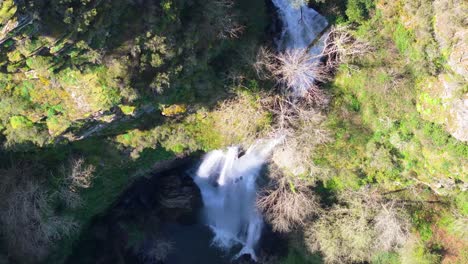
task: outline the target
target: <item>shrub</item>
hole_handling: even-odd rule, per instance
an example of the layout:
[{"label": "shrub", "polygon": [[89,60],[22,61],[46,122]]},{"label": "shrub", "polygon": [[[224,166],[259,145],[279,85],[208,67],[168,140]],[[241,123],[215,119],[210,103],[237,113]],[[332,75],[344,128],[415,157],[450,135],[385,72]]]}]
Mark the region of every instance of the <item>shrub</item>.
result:
[{"label": "shrub", "polygon": [[15,4],[14,0],[6,0],[1,2],[0,5],[0,25],[4,25],[16,12],[17,11],[17,7]]},{"label": "shrub", "polygon": [[368,19],[375,6],[374,1],[372,0],[348,0],[347,3],[346,10],[346,14],[349,20],[349,21],[354,22],[361,23]]},{"label": "shrub", "polygon": [[43,146],[49,138],[47,132],[39,127],[32,125],[31,126],[32,122],[26,119],[22,119],[18,120],[14,120],[12,124],[16,127],[8,126],[4,132],[4,134],[8,140],[4,143],[6,147],[16,149],[26,149],[30,147],[31,143],[39,146]]},{"label": "shrub", "polygon": [[374,190],[364,188],[358,191],[345,191],[339,195],[340,203],[336,204],[329,210],[324,212],[316,222],[306,228],[306,245],[313,251],[320,250],[324,257],[327,263],[340,263],[363,262],[370,261],[375,256],[384,252],[390,252],[401,248],[406,242],[408,238],[409,223],[404,220],[405,216],[400,208],[395,207],[396,204],[385,200]]},{"label": "shrub", "polygon": [[69,120],[67,120],[63,117],[52,116],[47,118],[46,122],[49,132],[49,134],[53,136],[57,136],[61,134],[67,130],[70,127],[71,123]]},{"label": "shrub", "polygon": [[187,107],[185,105],[175,104],[173,105],[167,106],[163,106],[162,109],[162,115],[170,117],[185,113],[187,111]]},{"label": "shrub", "polygon": [[127,105],[119,105],[119,107],[123,114],[128,115],[133,115],[135,112],[136,107]]},{"label": "shrub", "polygon": [[317,147],[331,141],[330,131],[324,127],[325,116],[320,112],[314,108],[312,104],[304,100],[293,102],[281,97],[273,97],[269,102],[269,106],[276,124],[273,128],[273,134],[280,136],[284,136],[285,140],[281,147],[277,147],[273,153],[273,162],[287,175],[316,177],[319,171],[312,158],[312,154]]},{"label": "shrub", "polygon": [[317,83],[327,81],[330,77],[328,69],[313,55],[309,53],[307,49],[290,49],[275,55],[271,52],[261,47],[258,53],[256,62],[254,66],[260,76],[273,78],[284,94],[295,97],[303,97],[310,95],[318,104],[323,103],[324,98],[322,91],[318,88]]},{"label": "shrub", "polygon": [[250,144],[259,138],[266,135],[271,125],[271,117],[262,104],[261,98],[264,94],[257,96],[241,92],[237,96],[232,99],[220,103],[216,109],[211,114],[211,118],[208,117],[212,123],[214,131],[218,132],[222,138],[223,144],[227,145],[238,144]]},{"label": "shrub", "polygon": [[423,243],[415,237],[411,237],[401,250],[399,251],[400,255],[400,260],[402,264],[410,264],[414,263],[423,264],[427,264],[440,263],[440,260],[439,256],[427,252],[425,248]]},{"label": "shrub", "polygon": [[14,116],[10,118],[10,124],[13,129],[18,129],[29,128],[33,126],[33,124],[30,120],[23,116]]},{"label": "shrub", "polygon": [[316,199],[310,191],[310,187],[305,180],[301,180],[297,178],[284,177],[279,171],[275,170],[275,172],[270,172],[270,180],[272,181],[268,187],[264,188],[257,199],[257,206],[263,213],[266,218],[273,226],[273,230],[281,232],[288,232],[298,227],[302,227],[307,219],[309,217],[313,214],[320,214],[321,208]]},{"label": "shrub", "polygon": [[42,260],[47,255],[54,242],[75,232],[77,225],[73,220],[67,217],[56,215],[51,206],[51,197],[45,189],[37,180],[35,168],[26,164],[18,165],[5,170],[0,170],[0,176],[2,176],[2,183],[0,187],[0,232],[2,239],[6,246],[12,260],[22,263],[36,263]]}]

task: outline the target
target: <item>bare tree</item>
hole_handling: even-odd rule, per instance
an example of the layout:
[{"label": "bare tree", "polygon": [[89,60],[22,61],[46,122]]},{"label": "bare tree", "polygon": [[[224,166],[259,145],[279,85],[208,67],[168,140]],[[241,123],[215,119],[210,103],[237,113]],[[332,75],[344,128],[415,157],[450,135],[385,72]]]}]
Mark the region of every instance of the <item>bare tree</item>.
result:
[{"label": "bare tree", "polygon": [[36,263],[46,257],[54,241],[56,241],[75,232],[78,227],[77,223],[68,217],[57,215],[51,206],[51,202],[52,196],[46,192],[42,185],[37,180],[36,175],[32,175],[33,167],[26,165],[20,166],[15,166],[8,170],[1,170],[0,174],[2,177],[2,185],[0,189],[0,236],[5,244],[12,259],[21,263]]},{"label": "bare tree", "polygon": [[216,23],[220,28],[218,33],[218,37],[222,39],[237,38],[244,32],[245,28],[239,21],[239,17],[235,11],[234,8],[235,3],[234,0],[213,0],[213,6],[217,21]]},{"label": "bare tree", "polygon": [[311,192],[309,187],[306,181],[295,178],[288,178],[284,176],[277,170],[272,175],[276,175],[272,180],[272,184],[262,191],[257,201],[257,206],[264,214],[273,226],[273,229],[280,232],[287,232],[292,230],[293,228],[304,225],[307,218],[312,214],[320,212],[320,207],[317,201]]},{"label": "bare tree", "polygon": [[67,179],[70,183],[71,188],[75,189],[78,188],[89,188],[91,184],[92,177],[95,170],[95,167],[91,165],[85,166],[84,159],[80,158],[76,159],[71,162],[71,170],[69,174],[68,175]]},{"label": "bare tree", "polygon": [[372,256],[376,253],[384,251],[393,251],[399,249],[405,244],[409,237],[409,224],[401,207],[396,206],[400,204],[383,197],[377,189],[366,188],[355,191],[344,191],[337,196],[339,202],[330,209],[324,212],[319,219],[307,228],[305,241],[308,247],[313,251],[321,251],[323,254],[327,263],[342,263],[367,262],[371,260]]},{"label": "bare tree", "polygon": [[374,220],[374,228],[376,232],[377,236],[377,241],[376,248],[379,250],[390,251],[396,247],[400,247],[404,245],[409,237],[409,227],[410,225],[406,218],[402,217],[400,212],[395,207],[395,203],[391,202],[385,204],[381,204],[382,209],[380,211],[376,216]]},{"label": "bare tree", "polygon": [[285,94],[289,96],[300,97],[306,97],[317,103],[322,104],[326,101],[322,91],[317,84],[330,81],[333,72],[339,64],[350,61],[372,50],[372,47],[366,42],[355,38],[348,27],[340,26],[338,27],[332,27],[325,37],[324,47],[320,54],[311,54],[308,49],[288,49],[284,52],[276,53],[264,48],[260,48],[257,54],[257,60],[254,67],[259,77],[264,78],[273,79]]},{"label": "bare tree", "polygon": [[276,83],[287,96],[292,96],[297,98],[304,97],[311,99],[317,103],[322,104],[325,98],[322,92],[316,83],[330,81],[330,73],[328,68],[317,58],[316,58],[305,49],[292,49],[276,54],[264,48],[261,47],[257,55],[257,60],[254,66],[259,76],[263,78],[270,78],[275,79]]},{"label": "bare tree", "polygon": [[82,205],[82,200],[78,190],[89,188],[91,185],[95,167],[91,165],[85,165],[85,162],[83,158],[71,159],[67,167],[62,167],[63,183],[62,188],[59,189],[58,194],[60,198],[65,204],[68,208],[76,208]]},{"label": "bare tree", "polygon": [[273,96],[265,103],[265,107],[272,113],[275,120],[272,130],[272,134],[277,135],[285,136],[284,144],[274,150],[272,159],[277,166],[288,174],[315,177],[321,175],[325,172],[315,165],[311,156],[317,146],[324,144],[331,141],[330,131],[324,125],[325,116],[320,111],[315,109],[315,104],[308,100],[304,99],[293,102],[288,98],[280,96]]},{"label": "bare tree", "polygon": [[326,58],[326,65],[329,69],[333,69],[337,67],[340,63],[348,62],[356,58],[368,53],[374,49],[369,43],[362,40],[358,39],[352,35],[349,27],[345,26],[333,26],[330,30],[326,36],[323,51],[316,57]]}]

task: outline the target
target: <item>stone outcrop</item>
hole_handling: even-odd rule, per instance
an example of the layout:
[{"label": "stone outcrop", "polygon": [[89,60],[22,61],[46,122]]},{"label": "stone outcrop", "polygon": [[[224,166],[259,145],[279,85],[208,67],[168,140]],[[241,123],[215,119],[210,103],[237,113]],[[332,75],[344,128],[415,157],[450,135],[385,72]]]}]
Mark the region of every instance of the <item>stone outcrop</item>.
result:
[{"label": "stone outcrop", "polygon": [[424,48],[429,59],[442,58],[444,62],[444,71],[435,78],[424,80],[420,87],[418,102],[418,110],[423,118],[429,121],[443,125],[453,137],[461,141],[468,142],[468,33],[466,15],[468,11],[468,2],[461,0],[441,0],[429,1],[419,0],[406,2],[402,17],[405,25],[408,29],[413,30],[418,43]]},{"label": "stone outcrop", "polygon": [[426,80],[422,86],[421,84],[417,107],[419,112],[423,118],[432,122],[444,125],[446,129],[452,136],[461,141],[468,141],[468,95],[465,91],[466,83],[464,79],[456,75],[445,73],[446,74],[441,74],[436,78]]}]

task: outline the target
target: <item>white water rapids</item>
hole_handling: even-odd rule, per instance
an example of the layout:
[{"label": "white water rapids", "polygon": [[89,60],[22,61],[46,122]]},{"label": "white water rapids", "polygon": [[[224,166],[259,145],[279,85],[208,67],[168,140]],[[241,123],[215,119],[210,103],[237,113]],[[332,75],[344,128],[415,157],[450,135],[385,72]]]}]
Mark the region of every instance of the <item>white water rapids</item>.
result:
[{"label": "white water rapids", "polygon": [[256,181],[262,167],[271,152],[276,145],[280,143],[281,139],[266,141],[259,141],[248,149],[245,154],[239,157],[240,153],[238,147],[230,147],[226,151],[216,150],[207,154],[199,168],[196,174],[195,181],[200,188],[204,205],[204,216],[206,223],[213,231],[215,235],[213,240],[213,244],[223,249],[228,250],[238,244],[243,246],[242,250],[238,253],[236,257],[246,254],[250,255],[255,261],[256,259],[254,248],[260,238],[263,225],[262,217],[255,207],[256,194],[257,186]]},{"label": "white water rapids", "polygon": [[[195,176],[195,182],[200,188],[204,205],[203,212],[205,224],[209,226],[214,233],[213,244],[223,249],[228,250],[237,245],[241,245],[243,249],[235,256],[238,257],[244,254],[248,254],[256,261],[255,247],[261,236],[263,220],[255,205],[257,190],[257,178],[264,164],[275,146],[283,140],[281,139],[266,141],[260,141],[252,146],[241,156],[237,147],[230,147],[226,151],[216,150],[207,154],[203,160]],[[307,48],[311,43],[327,26],[326,19],[313,10],[307,7],[303,0],[273,0],[283,24],[283,28],[280,38],[277,42],[279,50],[302,48]],[[300,2],[299,7],[291,2]],[[310,52],[315,52],[313,47]]]}]

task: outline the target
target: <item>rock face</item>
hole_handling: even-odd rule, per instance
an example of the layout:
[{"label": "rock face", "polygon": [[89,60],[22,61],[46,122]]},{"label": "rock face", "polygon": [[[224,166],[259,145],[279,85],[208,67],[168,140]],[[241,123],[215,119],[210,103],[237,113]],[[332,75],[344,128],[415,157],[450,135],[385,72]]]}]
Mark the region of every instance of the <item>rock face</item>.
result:
[{"label": "rock face", "polygon": [[468,12],[468,5],[466,1],[462,0],[435,0],[433,6],[435,15],[434,26],[434,31],[436,39],[440,46],[443,52],[447,53],[448,57],[447,63],[451,67],[453,71],[461,76],[468,78],[468,29],[466,26],[466,15]]},{"label": "rock face", "polygon": [[168,173],[159,178],[157,192],[157,201],[161,215],[165,219],[186,222],[187,220],[191,221],[193,219],[188,219],[193,212],[201,207],[202,203],[200,191],[193,181],[191,177],[187,175],[183,175],[182,177],[176,173]]},{"label": "rock face", "polygon": [[76,246],[74,252],[68,259],[66,263],[161,263],[165,256],[170,252],[173,244],[160,234],[164,223],[172,223],[189,224],[193,223],[195,213],[202,205],[200,191],[187,172],[193,165],[193,158],[186,158],[173,161],[169,164],[163,164],[159,172],[154,172],[146,177],[140,177],[125,191],[111,208],[102,216],[96,218]]},{"label": "rock face", "polygon": [[421,46],[430,47],[425,49],[426,55],[433,60],[437,57],[444,59],[445,70],[435,78],[430,78],[421,85],[418,103],[418,110],[425,120],[444,125],[447,131],[455,138],[461,141],[468,141],[468,95],[467,90],[468,84],[468,29],[466,25],[466,15],[468,11],[468,2],[463,0],[436,0],[431,2],[417,1],[409,1],[405,3],[404,21],[405,26],[415,31],[416,37]]},{"label": "rock face", "polygon": [[462,141],[468,141],[468,95],[465,94],[463,99],[455,101],[452,105],[452,107],[450,110],[450,118],[448,125],[449,132],[451,132],[452,136]]},{"label": "rock face", "polygon": [[448,114],[445,123],[448,131],[457,139],[463,141],[468,141],[468,95],[466,89],[468,78],[468,29],[466,26],[466,15],[468,12],[468,2],[461,0],[435,0],[433,6],[435,15],[434,24],[434,29],[435,37],[440,47],[441,52],[447,59],[447,63],[453,72],[452,78],[458,78],[462,81],[456,82],[447,81],[447,78],[440,78],[446,94],[445,99],[449,98],[450,102],[446,106]]},{"label": "rock face", "polygon": [[425,81],[424,85],[420,88],[420,93],[417,106],[420,113],[423,118],[432,122],[444,125],[446,129],[452,136],[461,141],[468,141],[468,94],[464,90],[466,86],[465,80],[458,75],[444,73],[446,74],[440,74],[437,78],[433,78]]},{"label": "rock face", "polygon": [[186,159],[182,160],[173,160],[172,165],[176,167],[165,166],[165,170],[151,174],[147,177],[142,177],[136,180],[125,192],[111,211],[111,215],[115,214],[115,217],[123,217],[126,215],[135,215],[143,212],[152,211],[156,213],[159,217],[174,221],[179,221],[182,216],[189,214],[198,209],[202,206],[200,191],[187,171],[191,165],[191,159]]}]

